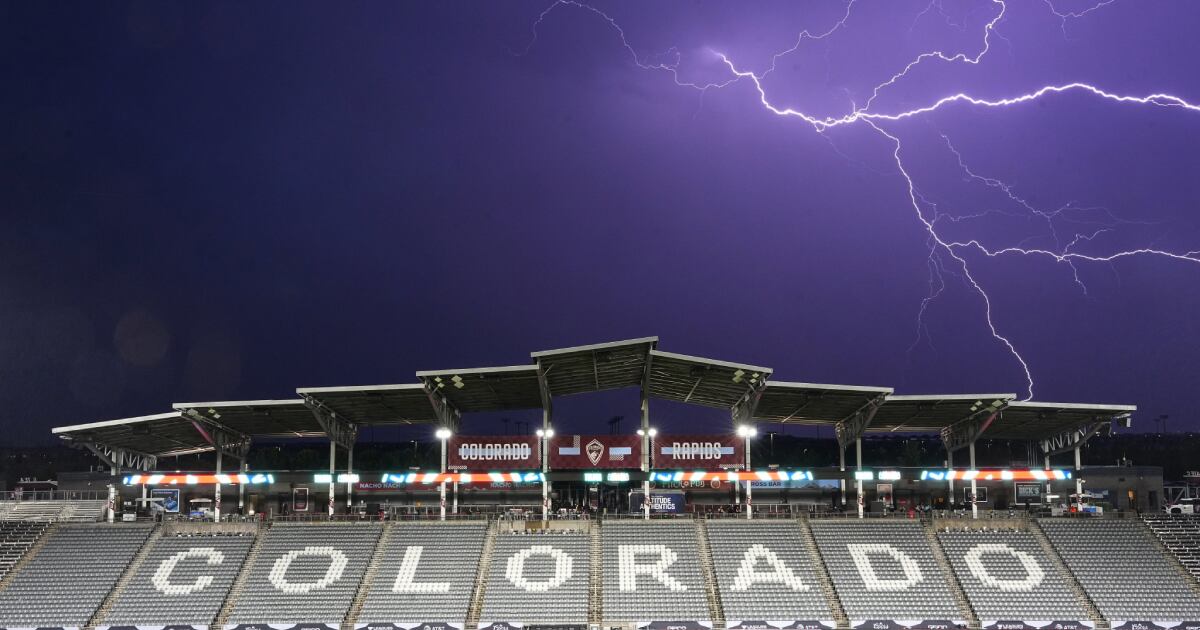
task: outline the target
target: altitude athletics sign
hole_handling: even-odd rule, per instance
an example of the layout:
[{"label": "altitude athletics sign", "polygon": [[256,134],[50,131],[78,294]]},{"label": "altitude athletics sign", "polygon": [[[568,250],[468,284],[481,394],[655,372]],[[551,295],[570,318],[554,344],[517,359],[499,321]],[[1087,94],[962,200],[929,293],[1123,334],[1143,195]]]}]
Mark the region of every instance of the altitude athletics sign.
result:
[{"label": "altitude athletics sign", "polygon": [[455,435],[448,441],[447,466],[449,470],[535,470],[541,468],[541,460],[538,445],[539,438],[531,436],[461,436]]},{"label": "altitude athletics sign", "polygon": [[654,439],[654,466],[662,468],[683,467],[681,468],[740,468],[745,465],[743,439],[728,435],[660,435]]},{"label": "altitude athletics sign", "polygon": [[557,470],[580,469],[635,469],[641,467],[641,437],[634,435],[557,435],[550,440],[548,452],[550,468]]}]

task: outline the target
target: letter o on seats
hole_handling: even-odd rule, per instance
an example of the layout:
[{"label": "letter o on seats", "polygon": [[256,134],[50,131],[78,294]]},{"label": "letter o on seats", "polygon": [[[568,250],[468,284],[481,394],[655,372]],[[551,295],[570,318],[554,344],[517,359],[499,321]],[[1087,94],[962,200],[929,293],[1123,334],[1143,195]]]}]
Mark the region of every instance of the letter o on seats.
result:
[{"label": "letter o on seats", "polygon": [[[340,579],[348,562],[344,553],[330,546],[307,546],[302,549],[288,551],[274,563],[269,575],[270,582],[279,590],[291,594],[303,594],[318,589],[323,589]],[[293,561],[300,556],[323,556],[329,558],[330,563],[324,576],[315,582],[291,583],[286,578],[286,573]]]}]

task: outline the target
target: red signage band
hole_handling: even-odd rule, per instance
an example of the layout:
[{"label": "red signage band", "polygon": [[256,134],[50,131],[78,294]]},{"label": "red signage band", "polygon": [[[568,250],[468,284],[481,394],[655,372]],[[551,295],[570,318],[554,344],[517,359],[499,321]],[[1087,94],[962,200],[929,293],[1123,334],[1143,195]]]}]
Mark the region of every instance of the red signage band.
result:
[{"label": "red signage band", "polygon": [[539,446],[539,438],[532,436],[465,436],[455,435],[447,443],[447,469],[454,471],[485,470],[536,470],[541,468],[541,460]]},{"label": "red signage band", "polygon": [[642,445],[642,438],[635,435],[557,435],[550,439],[548,454],[550,468],[554,470],[589,469],[636,469],[641,467]]},{"label": "red signage band", "polygon": [[669,469],[674,468],[700,469],[707,468],[742,468],[745,463],[745,439],[732,435],[663,435],[653,437],[653,464],[655,468]]}]

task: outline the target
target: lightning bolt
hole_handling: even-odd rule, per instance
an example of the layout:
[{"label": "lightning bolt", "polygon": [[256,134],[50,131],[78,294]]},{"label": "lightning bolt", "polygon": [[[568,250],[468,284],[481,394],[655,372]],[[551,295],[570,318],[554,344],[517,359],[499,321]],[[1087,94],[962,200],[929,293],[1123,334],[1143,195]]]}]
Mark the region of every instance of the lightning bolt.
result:
[{"label": "lightning bolt", "polygon": [[[985,24],[978,48],[971,52],[926,51],[917,55],[896,72],[873,87],[870,97],[860,105],[852,103],[848,111],[837,116],[819,115],[772,102],[763,82],[775,70],[780,59],[799,50],[806,40],[822,40],[847,27],[856,0],[847,1],[844,14],[827,29],[815,32],[805,29],[799,33],[793,45],[773,55],[769,66],[760,73],[742,68],[724,53],[714,51],[730,74],[720,81],[695,82],[680,78],[681,53],[675,47],[652,57],[639,55],[616,20],[602,10],[578,0],[558,0],[540,13],[532,26],[532,38],[519,55],[527,54],[537,42],[538,29],[555,10],[572,7],[596,15],[615,32],[634,65],[643,70],[669,73],[675,85],[703,92],[749,81],[764,112],[798,120],[825,138],[831,129],[864,124],[890,145],[890,154],[912,212],[927,234],[929,279],[929,291],[919,304],[917,334],[910,351],[930,335],[923,319],[927,309],[946,289],[944,274],[958,275],[981,303],[984,322],[992,338],[1011,355],[1024,374],[1026,401],[1034,396],[1034,376],[1027,361],[1010,338],[1001,332],[993,317],[993,299],[975,277],[967,257],[968,252],[995,259],[1011,256],[1041,257],[1070,267],[1075,283],[1087,294],[1075,263],[1108,263],[1131,257],[1152,256],[1187,263],[1200,263],[1200,249],[1181,253],[1150,247],[1088,255],[1075,249],[1126,222],[1109,213],[1110,223],[1088,233],[1076,232],[1064,246],[1055,223],[1069,211],[1098,210],[1067,205],[1052,211],[1036,208],[1009,183],[974,172],[944,133],[940,135],[968,180],[1003,193],[1015,210],[989,210],[980,214],[953,216],[938,210],[938,206],[923,195],[905,163],[903,142],[891,124],[918,118],[949,107],[1009,108],[1066,93],[1080,93],[1118,104],[1200,112],[1200,105],[1168,93],[1137,95],[1116,93],[1082,81],[1045,85],[1034,90],[1001,98],[983,98],[960,92],[933,98],[919,107],[892,111],[876,107],[882,96],[920,66],[933,63],[978,66],[993,48],[992,38],[1004,38],[996,31],[1008,12],[1007,0],[990,0],[995,12]],[[976,239],[949,240],[937,231],[939,221],[962,222],[995,213],[1005,214],[1026,213],[1045,222],[1053,247],[1028,247],[1025,240],[1013,246],[991,247]],[[1051,13],[1062,21],[1064,35],[1067,20],[1080,18],[1113,4],[1117,0],[1102,0],[1077,11],[1060,11],[1051,0],[1043,0]],[[913,22],[935,9],[948,20],[939,0],[932,0]]]}]

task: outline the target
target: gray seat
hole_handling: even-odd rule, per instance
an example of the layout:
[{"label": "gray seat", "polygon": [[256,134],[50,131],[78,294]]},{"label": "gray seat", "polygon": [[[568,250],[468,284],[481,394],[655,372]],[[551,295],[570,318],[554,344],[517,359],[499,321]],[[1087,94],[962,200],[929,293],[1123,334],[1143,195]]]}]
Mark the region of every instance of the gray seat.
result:
[{"label": "gray seat", "polygon": [[207,625],[214,621],[253,543],[253,535],[201,535],[167,536],[156,541],[133,577],[126,585],[104,620],[108,625],[163,625],[178,624]]},{"label": "gray seat", "polygon": [[[690,521],[609,521],[602,524],[603,574],[603,615],[606,622],[625,622],[641,620],[668,620],[685,621],[708,620],[709,615],[694,523]],[[661,562],[663,567],[655,576],[641,567]]]},{"label": "gray seat", "polygon": [[13,578],[8,587],[0,595],[0,626],[84,626],[101,605],[148,537],[153,528],[143,524],[109,524],[75,525],[59,525],[36,555]]},{"label": "gray seat", "polygon": [[516,621],[530,623],[587,623],[588,615],[590,559],[589,536],[580,532],[559,533],[552,531],[540,534],[500,533],[496,540],[481,617],[481,621]]},{"label": "gray seat", "polygon": [[300,524],[278,523],[268,529],[257,557],[250,567],[228,623],[339,623],[345,618],[383,528],[377,523],[358,523]]},{"label": "gray seat", "polygon": [[1187,620],[1200,619],[1200,598],[1155,544],[1141,522],[1133,520],[1072,519],[1042,519],[1038,522],[1066,564],[1105,618],[1112,620]]},{"label": "gray seat", "polygon": [[487,522],[448,523],[396,523],[379,560],[378,569],[357,619],[359,624],[431,621],[463,623],[466,619],[487,530]]},{"label": "gray seat", "polygon": [[835,589],[849,619],[927,619],[952,620],[961,617],[945,575],[937,564],[921,524],[915,521],[853,521],[831,520],[812,520],[811,527]]},{"label": "gray seat", "polygon": [[[793,521],[774,521],[730,519],[708,521],[707,529],[721,601],[726,619],[749,620],[775,619],[802,620],[832,620],[833,615],[821,591],[812,560],[805,545],[799,524]],[[774,582],[755,577],[769,574]]]}]

